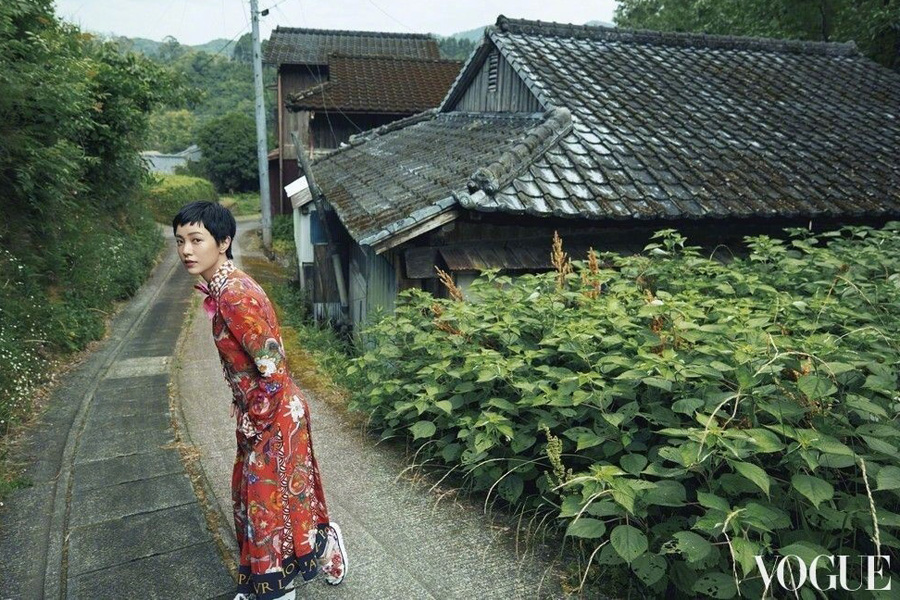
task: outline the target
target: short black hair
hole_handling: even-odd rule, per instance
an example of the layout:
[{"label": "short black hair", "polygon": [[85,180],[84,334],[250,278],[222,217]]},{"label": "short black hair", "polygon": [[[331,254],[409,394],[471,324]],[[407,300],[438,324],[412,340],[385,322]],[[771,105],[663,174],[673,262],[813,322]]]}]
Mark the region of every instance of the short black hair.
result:
[{"label": "short black hair", "polygon": [[232,241],[226,250],[226,257],[232,260],[232,246],[236,231],[236,223],[234,217],[228,209],[216,203],[205,201],[195,201],[182,207],[173,220],[173,234],[177,229],[177,227],[190,224],[200,224],[212,234],[217,243],[223,242],[226,238],[230,237]]}]

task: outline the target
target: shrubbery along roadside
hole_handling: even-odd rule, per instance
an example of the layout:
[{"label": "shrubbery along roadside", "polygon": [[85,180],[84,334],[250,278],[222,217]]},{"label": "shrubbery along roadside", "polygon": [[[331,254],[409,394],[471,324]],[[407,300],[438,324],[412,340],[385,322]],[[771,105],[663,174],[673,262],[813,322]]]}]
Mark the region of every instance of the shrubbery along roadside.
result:
[{"label": "shrubbery along roadside", "polygon": [[755,555],[772,565],[775,555],[889,555],[896,566],[900,525],[900,442],[898,380],[900,313],[900,223],[880,229],[854,227],[815,236],[795,229],[787,241],[760,237],[747,239],[750,255],[724,264],[704,257],[675,231],[660,231],[642,256],[593,255],[587,260],[570,262],[557,242],[554,253],[556,272],[512,278],[489,273],[471,285],[472,302],[451,287],[451,299],[437,299],[421,291],[407,290],[395,314],[370,327],[365,336],[372,348],[351,363],[352,408],[366,412],[382,435],[412,438],[420,460],[464,474],[472,486],[519,507],[552,510],[567,535],[587,547],[594,573],[632,572],[638,595],[696,597],[762,597],[763,587]]}]

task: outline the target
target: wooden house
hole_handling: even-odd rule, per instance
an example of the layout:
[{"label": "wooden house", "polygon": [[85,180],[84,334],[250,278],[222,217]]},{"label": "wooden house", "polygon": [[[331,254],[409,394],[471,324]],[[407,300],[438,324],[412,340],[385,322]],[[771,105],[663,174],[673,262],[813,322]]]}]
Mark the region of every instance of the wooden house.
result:
[{"label": "wooden house", "polygon": [[273,202],[277,213],[287,213],[290,207],[281,190],[297,177],[296,151],[291,140],[291,132],[297,133],[308,156],[319,156],[337,148],[351,136],[438,105],[458,73],[462,62],[441,60],[437,41],[429,35],[291,28],[278,27],[273,31],[263,61],[277,66],[277,112],[278,150],[270,158],[270,171],[274,171]]},{"label": "wooden house", "polygon": [[694,243],[714,244],[793,225],[827,227],[849,222],[878,224],[900,215],[900,76],[860,55],[854,45],[637,31],[514,20],[500,17],[468,60],[440,107],[353,137],[348,146],[316,161],[311,168],[331,211],[347,292],[340,300],[325,287],[314,290],[314,300],[325,314],[344,317],[359,325],[376,308],[391,311],[397,291],[414,286],[440,293],[434,266],[450,271],[462,287],[485,268],[499,268],[511,273],[548,269],[551,233],[558,229],[573,257],[589,245],[600,250],[639,251],[653,230],[677,227]]}]

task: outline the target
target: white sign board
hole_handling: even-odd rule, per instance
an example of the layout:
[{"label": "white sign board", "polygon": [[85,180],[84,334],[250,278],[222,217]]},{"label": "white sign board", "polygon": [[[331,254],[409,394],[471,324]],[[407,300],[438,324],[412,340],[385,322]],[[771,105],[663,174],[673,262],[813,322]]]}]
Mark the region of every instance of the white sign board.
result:
[{"label": "white sign board", "polygon": [[303,176],[285,187],[285,192],[291,201],[293,209],[297,209],[302,207],[312,201],[312,196],[307,178]]}]

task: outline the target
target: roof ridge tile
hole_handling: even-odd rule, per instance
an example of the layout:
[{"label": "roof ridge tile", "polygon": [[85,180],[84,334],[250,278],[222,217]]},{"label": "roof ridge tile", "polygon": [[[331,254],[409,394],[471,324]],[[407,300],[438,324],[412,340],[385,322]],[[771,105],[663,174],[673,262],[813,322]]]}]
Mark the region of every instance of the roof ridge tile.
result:
[{"label": "roof ridge tile", "polygon": [[526,133],[523,139],[515,144],[490,164],[475,171],[467,183],[468,192],[473,193],[479,189],[490,195],[494,194],[528,168],[533,160],[541,155],[572,129],[572,120],[570,111],[563,107],[553,107],[544,113],[544,119]]},{"label": "roof ridge tile", "polygon": [[831,56],[860,56],[855,42],[830,42],[722,35],[699,33],[628,29],[595,25],[580,25],[521,19],[511,19],[500,14],[493,29],[502,33],[574,38],[653,45],[754,51]]},{"label": "roof ridge tile", "polygon": [[420,33],[387,32],[375,31],[351,30],[324,29],[288,27],[276,26],[271,35],[281,33],[296,34],[300,33],[332,35],[344,35],[362,37],[397,38],[406,39],[436,39],[432,34]]}]

